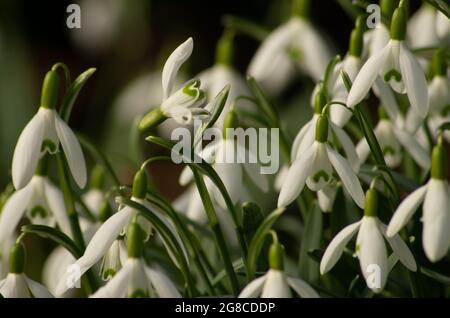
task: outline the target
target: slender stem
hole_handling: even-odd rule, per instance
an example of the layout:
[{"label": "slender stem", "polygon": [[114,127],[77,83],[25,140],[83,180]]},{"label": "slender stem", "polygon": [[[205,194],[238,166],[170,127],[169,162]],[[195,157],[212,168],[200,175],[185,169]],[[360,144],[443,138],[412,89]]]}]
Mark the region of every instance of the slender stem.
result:
[{"label": "slender stem", "polygon": [[210,228],[212,229],[216,243],[222,257],[227,274],[230,281],[234,296],[237,296],[239,292],[239,286],[236,274],[234,270],[230,255],[228,251],[224,237],[220,227],[215,210],[202,176],[196,169],[192,170],[205,210],[209,221]]}]

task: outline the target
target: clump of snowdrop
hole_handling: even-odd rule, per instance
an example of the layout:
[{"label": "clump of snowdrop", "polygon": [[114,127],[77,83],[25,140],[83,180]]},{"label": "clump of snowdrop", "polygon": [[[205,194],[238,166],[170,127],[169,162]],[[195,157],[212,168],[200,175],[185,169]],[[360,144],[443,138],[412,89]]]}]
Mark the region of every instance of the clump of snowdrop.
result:
[{"label": "clump of snowdrop", "polygon": [[163,99],[160,107],[153,109],[143,117],[139,124],[139,130],[144,132],[164,122],[167,118],[171,118],[180,124],[190,124],[194,116],[204,116],[210,114],[203,108],[206,100],[204,91],[200,87],[200,80],[191,80],[176,91],[173,89],[178,71],[182,64],[191,56],[193,49],[193,39],[189,38],[174,50],[165,63],[162,73],[162,79]]},{"label": "clump of snowdrop", "polygon": [[133,298],[151,297],[170,298],[179,298],[181,296],[175,286],[165,274],[158,270],[147,266],[143,257],[143,246],[146,234],[137,223],[132,222],[128,228],[128,240],[127,244],[128,252],[128,257],[123,266],[106,285],[97,290],[91,297],[96,298],[122,298],[126,297]]},{"label": "clump of snowdrop", "polygon": [[[399,114],[397,121],[393,122],[386,113],[383,107],[379,107],[379,120],[374,130],[375,135],[379,143],[388,167],[393,168],[397,167],[400,164],[403,157],[402,148],[404,148],[419,165],[424,169],[429,169],[430,163],[428,152],[416,139],[413,133],[408,131],[405,126],[405,121]],[[361,163],[365,162],[369,156],[370,152],[370,148],[365,137],[356,145],[356,150]]]},{"label": "clump of snowdrop", "polygon": [[354,81],[347,99],[347,106],[352,108],[360,102],[366,95],[378,77],[387,83],[397,92],[401,94],[407,94],[412,107],[416,114],[423,119],[427,114],[429,107],[427,84],[424,72],[416,59],[405,43],[406,32],[407,28],[407,16],[404,1],[402,0],[393,15],[391,25],[391,38],[387,45],[380,51],[371,56],[363,66]]},{"label": "clump of snowdrop", "polygon": [[87,179],[86,166],[84,156],[80,145],[74,133],[63,119],[61,119],[55,108],[57,102],[59,89],[59,80],[56,70],[51,70],[46,75],[43,84],[40,106],[37,113],[26,126],[20,135],[15,148],[12,164],[12,177],[15,188],[20,189],[26,186],[30,181],[34,174],[40,158],[47,153],[54,154],[60,150],[59,145],[61,144],[63,150],[70,170],[75,181],[80,188],[84,187]]},{"label": "clump of snowdrop", "polygon": [[0,282],[0,295],[5,298],[53,298],[53,295],[42,285],[28,278],[24,273],[24,269],[26,258],[26,253],[25,248],[21,242],[14,244],[10,252],[10,261],[9,272],[5,279]]},{"label": "clump of snowdrop", "polygon": [[52,226],[57,224],[64,233],[70,236],[71,232],[70,223],[67,214],[62,192],[58,187],[54,185],[46,175],[47,158],[44,157],[36,169],[35,173],[27,185],[13,193],[6,203],[0,215],[0,243],[4,242],[12,236],[24,214],[32,223],[48,225]]},{"label": "clump of snowdrop", "polygon": [[[364,194],[355,172],[359,170],[359,163],[354,146],[350,139],[343,130],[330,122],[326,114],[321,114],[317,120],[314,138],[312,141],[305,138],[305,147],[300,146],[297,154],[290,167],[282,186],[278,201],[278,207],[286,206],[296,199],[303,189],[305,183],[311,190],[316,191],[321,190],[334,179],[333,170],[337,173],[345,188],[358,206],[364,207]],[[341,156],[337,151],[335,146],[330,143],[332,134],[335,134],[347,155],[347,159]]]},{"label": "clump of snowdrop", "polygon": [[450,188],[447,180],[448,174],[448,159],[447,152],[441,142],[433,150],[432,154],[431,177],[428,182],[411,193],[399,206],[395,212],[389,224],[387,231],[387,236],[392,237],[406,225],[422,203],[423,201],[423,215],[422,219],[423,225],[422,244],[426,255],[430,261],[435,262],[443,258],[446,254],[450,246],[450,237],[449,233],[450,223],[450,214],[448,208],[450,205]]},{"label": "clump of snowdrop", "polygon": [[364,212],[363,218],[358,222],[348,225],[337,234],[330,243],[325,251],[320,264],[320,273],[324,274],[331,270],[340,258],[346,246],[355,234],[358,232],[356,243],[355,251],[360,263],[361,271],[366,281],[367,286],[373,291],[377,293],[381,292],[385,286],[389,272],[386,245],[385,241],[387,241],[393,252],[398,258],[403,265],[412,271],[417,271],[417,266],[415,260],[410,250],[398,234],[393,236],[387,236],[386,232],[387,226],[380,221],[377,215],[378,203],[378,195],[375,189],[371,188],[366,192]]},{"label": "clump of snowdrop", "polygon": [[[293,4],[292,17],[286,22],[277,28],[264,40],[251,61],[247,72],[262,84],[262,85],[269,94],[274,95],[278,94],[285,86],[292,76],[292,72],[296,65],[317,82],[322,75],[331,56],[329,49],[325,41],[311,23],[308,19],[309,12],[310,0],[295,0]],[[290,54],[296,56],[291,58]]]},{"label": "clump of snowdrop", "polygon": [[241,298],[289,298],[293,297],[291,289],[295,291],[296,294],[303,298],[318,298],[319,296],[317,292],[307,283],[301,279],[290,277],[284,272],[284,247],[277,241],[271,244],[269,251],[269,266],[270,268],[267,273],[249,283],[241,292],[239,296]]}]

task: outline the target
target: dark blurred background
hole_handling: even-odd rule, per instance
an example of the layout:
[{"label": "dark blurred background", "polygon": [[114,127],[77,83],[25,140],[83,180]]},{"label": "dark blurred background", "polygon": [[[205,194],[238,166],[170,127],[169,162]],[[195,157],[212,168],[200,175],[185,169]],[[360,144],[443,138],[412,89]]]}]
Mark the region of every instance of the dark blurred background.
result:
[{"label": "dark blurred background", "polygon": [[[38,107],[41,82],[47,70],[56,62],[61,61],[68,65],[74,77],[89,67],[96,67],[97,71],[80,93],[71,118],[71,126],[97,141],[103,138],[108,113],[114,101],[128,83],[137,77],[153,70],[158,73],[166,58],[175,47],[189,36],[194,37],[195,49],[187,67],[187,75],[194,75],[214,64],[215,45],[223,30],[222,16],[229,14],[252,21],[271,30],[289,17],[290,0],[236,0],[218,1],[196,0],[189,1],[177,0],[156,1],[144,0],[118,0],[50,1],[1,0],[0,5],[0,119],[1,167],[0,184],[4,186],[9,179],[12,154],[18,135]],[[313,1],[312,20],[331,40],[337,52],[344,54],[347,48],[347,38],[353,23],[335,0]],[[235,67],[244,73],[259,42],[245,35],[237,35],[236,40]],[[66,26],[67,6],[75,2],[81,6],[81,29],[70,29]],[[286,99],[300,91],[304,82],[293,84],[286,94]],[[122,143],[116,147],[126,147]]]}]

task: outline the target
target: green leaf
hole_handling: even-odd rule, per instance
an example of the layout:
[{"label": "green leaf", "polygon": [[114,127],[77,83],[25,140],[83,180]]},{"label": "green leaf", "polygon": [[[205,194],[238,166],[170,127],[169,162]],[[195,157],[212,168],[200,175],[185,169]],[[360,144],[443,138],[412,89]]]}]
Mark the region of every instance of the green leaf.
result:
[{"label": "green leaf", "polygon": [[247,82],[252,93],[258,102],[255,104],[268,119],[271,127],[275,128],[279,126],[278,123],[279,122],[278,115],[276,111],[274,106],[265,94],[260,86],[254,78],[250,76],[247,77]]},{"label": "green leaf", "polygon": [[24,233],[30,233],[35,234],[41,237],[50,239],[58,244],[62,246],[67,250],[77,259],[81,257],[83,253],[74,242],[67,235],[60,231],[51,227],[43,225],[31,224],[22,226],[21,231]]},{"label": "green leaf", "polygon": [[249,246],[248,252],[247,263],[247,271],[249,280],[253,280],[256,268],[255,267],[260,256],[260,252],[265,240],[266,235],[268,234],[272,226],[285,209],[279,208],[274,211],[263,221],[254,235],[252,240]]},{"label": "green leaf", "polygon": [[251,202],[246,202],[242,205],[243,217],[243,229],[245,238],[248,243],[251,241],[256,231],[263,221],[264,217],[259,206],[255,203]]},{"label": "green leaf", "polygon": [[429,277],[438,282],[446,285],[450,285],[450,277],[448,276],[443,275],[432,270],[424,267],[420,267],[420,270],[422,274]]},{"label": "green leaf", "polygon": [[230,85],[226,85],[217,95],[214,99],[212,103],[212,108],[211,115],[208,121],[203,123],[196,133],[194,137],[193,148],[197,145],[202,141],[202,137],[205,130],[213,126],[216,122],[220,116],[226,103],[229,93]]},{"label": "green leaf", "polygon": [[86,82],[93,74],[97,70],[94,68],[90,68],[78,76],[66,92],[64,97],[62,103],[60,110],[60,114],[61,118],[67,122],[69,120],[72,109],[78,95],[80,91]]},{"label": "green leaf", "polygon": [[302,237],[299,259],[299,273],[300,277],[309,282],[317,282],[319,278],[319,262],[317,262],[308,256],[308,251],[320,248],[322,235],[323,221],[323,215],[316,201],[314,201],[311,209],[307,216]]}]

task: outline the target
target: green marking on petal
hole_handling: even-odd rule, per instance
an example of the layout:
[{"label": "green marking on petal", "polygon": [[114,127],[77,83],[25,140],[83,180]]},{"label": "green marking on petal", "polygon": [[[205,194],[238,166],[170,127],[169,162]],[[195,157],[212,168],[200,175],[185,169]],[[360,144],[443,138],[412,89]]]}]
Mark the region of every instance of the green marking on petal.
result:
[{"label": "green marking on petal", "polygon": [[43,206],[39,205],[38,205],[34,207],[33,208],[30,212],[31,217],[34,218],[40,216],[41,218],[45,218],[49,215],[48,214],[46,210]]},{"label": "green marking on petal", "polygon": [[317,183],[319,182],[321,178],[323,178],[325,182],[329,182],[328,181],[330,177],[324,170],[321,170],[314,174],[313,179],[315,183]]},{"label": "green marking on petal", "polygon": [[148,298],[149,296],[147,292],[141,289],[138,289],[136,290],[129,295],[129,298]]},{"label": "green marking on petal", "polygon": [[384,156],[391,155],[395,155],[395,151],[393,147],[389,146],[385,146],[383,149],[383,154]]},{"label": "green marking on petal", "polygon": [[113,277],[116,273],[115,269],[111,268],[109,268],[104,270],[103,269],[102,278],[104,280],[108,280]]},{"label": "green marking on petal", "polygon": [[49,139],[44,139],[42,143],[41,151],[45,151],[47,150],[52,154],[57,152],[57,146],[53,141]]},{"label": "green marking on petal", "polygon": [[441,115],[446,117],[447,116],[450,114],[450,104],[449,104],[445,106],[441,112]]},{"label": "green marking on petal", "polygon": [[399,82],[401,82],[402,78],[401,73],[394,69],[392,69],[387,72],[386,72],[384,76],[384,80],[385,82],[389,82],[392,78],[396,81]]}]

